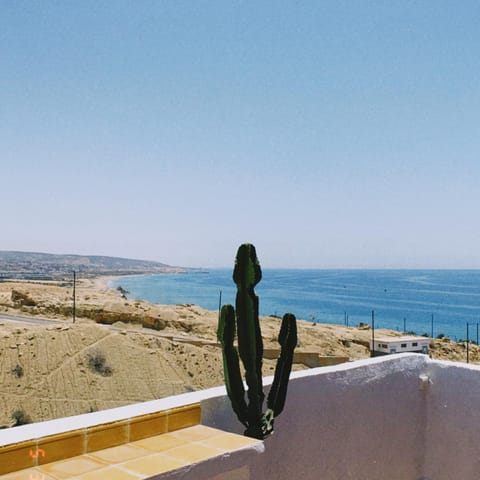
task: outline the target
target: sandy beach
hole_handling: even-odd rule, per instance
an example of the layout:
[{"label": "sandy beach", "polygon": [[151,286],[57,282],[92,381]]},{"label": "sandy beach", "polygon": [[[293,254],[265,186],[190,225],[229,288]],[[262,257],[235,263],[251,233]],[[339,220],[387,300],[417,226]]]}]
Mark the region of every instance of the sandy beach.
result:
[{"label": "sandy beach", "polygon": [[[193,304],[159,305],[137,300],[125,299],[116,291],[106,287],[111,277],[78,280],[76,288],[76,320],[72,318],[72,284],[56,282],[0,282],[0,382],[2,389],[0,400],[0,426],[7,427],[24,420],[36,421],[89,412],[136,402],[140,402],[223,384],[221,352],[216,340],[217,312],[205,310]],[[371,335],[370,329],[311,323],[298,320],[299,343],[296,352],[316,353],[322,356],[339,356],[354,360],[369,357],[368,343]],[[431,341],[431,355],[435,358],[465,361],[465,345],[443,339]],[[279,319],[271,317],[261,317],[261,325],[265,349],[277,349]],[[51,319],[53,323],[41,325],[9,321],[1,318],[2,314]],[[275,361],[264,359],[264,375],[273,374]],[[480,361],[479,349],[473,345],[469,348],[471,361]],[[379,330],[377,335],[398,336],[398,332]],[[294,369],[309,368],[304,364],[296,363]]]}]

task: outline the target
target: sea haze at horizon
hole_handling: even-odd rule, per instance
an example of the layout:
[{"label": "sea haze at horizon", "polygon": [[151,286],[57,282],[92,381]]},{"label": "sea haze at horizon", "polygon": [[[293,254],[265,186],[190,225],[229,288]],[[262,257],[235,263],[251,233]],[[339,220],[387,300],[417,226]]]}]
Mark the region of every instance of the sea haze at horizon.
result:
[{"label": "sea haze at horizon", "polygon": [[[480,270],[320,270],[262,269],[263,279],[255,288],[259,301],[260,315],[282,315],[287,312],[292,312],[300,319],[324,323],[344,325],[347,318],[350,326],[357,326],[360,322],[371,324],[372,309],[375,313],[375,327],[402,330],[406,325],[406,331],[431,334],[433,314],[433,334],[437,337],[441,333],[455,340],[466,338],[466,323],[470,324],[470,339],[476,340],[476,324],[480,322]],[[162,304],[176,304],[191,303],[210,310],[218,310],[221,290],[222,304],[235,303],[236,288],[232,279],[232,269],[211,269],[184,273],[131,277],[122,277],[112,280],[109,285],[114,289],[120,285],[131,293],[127,297]]]}]

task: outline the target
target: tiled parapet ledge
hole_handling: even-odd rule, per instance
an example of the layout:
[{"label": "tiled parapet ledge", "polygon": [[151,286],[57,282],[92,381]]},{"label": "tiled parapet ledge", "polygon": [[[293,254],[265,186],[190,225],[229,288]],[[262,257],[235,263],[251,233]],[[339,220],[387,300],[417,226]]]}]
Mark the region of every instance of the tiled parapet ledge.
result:
[{"label": "tiled parapet ledge", "polygon": [[[224,459],[229,462],[235,457],[246,458],[245,455],[251,456],[263,451],[263,442],[201,425],[196,425],[175,431],[148,437],[113,447],[88,453],[22,470],[1,476],[1,480],[131,480],[140,479],[159,480],[181,471],[190,472],[192,468],[206,462]],[[222,478],[231,479],[231,472],[227,471]]]},{"label": "tiled parapet ledge", "polygon": [[[200,420],[200,403],[173,407],[160,411],[133,415],[137,411],[148,412],[148,402],[137,406],[123,407],[87,415],[83,415],[18,427],[0,432],[0,475],[42,465],[141,440],[147,438],[197,425]],[[132,415],[125,418],[126,413]]]}]

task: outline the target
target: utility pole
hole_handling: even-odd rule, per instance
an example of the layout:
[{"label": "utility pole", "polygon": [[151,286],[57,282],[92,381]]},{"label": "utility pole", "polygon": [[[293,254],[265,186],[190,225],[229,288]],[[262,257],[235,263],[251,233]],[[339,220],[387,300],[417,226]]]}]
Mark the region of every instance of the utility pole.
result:
[{"label": "utility pole", "polygon": [[432,312],[431,317],[431,337],[433,340],[434,336],[434,315]]},{"label": "utility pole", "polygon": [[406,333],[406,319],[404,316],[403,321],[403,332]]},{"label": "utility pole", "polygon": [[73,323],[75,323],[76,315],[76,273],[74,269],[73,274],[73,298],[72,311],[72,315]]}]

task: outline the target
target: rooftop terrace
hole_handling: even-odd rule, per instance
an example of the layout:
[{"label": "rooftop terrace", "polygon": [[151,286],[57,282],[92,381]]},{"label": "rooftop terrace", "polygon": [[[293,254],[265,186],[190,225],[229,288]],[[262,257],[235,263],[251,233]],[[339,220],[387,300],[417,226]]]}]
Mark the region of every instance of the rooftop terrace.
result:
[{"label": "rooftop terrace", "polygon": [[[262,442],[241,436],[242,427],[233,414],[223,387],[105,411],[14,428],[0,432],[0,475],[1,480],[100,479],[142,479],[249,480],[282,479],[363,480],[421,480],[477,480],[480,467],[480,427],[478,405],[480,397],[480,367],[450,362],[434,361],[423,355],[401,354],[292,373],[285,410],[276,420],[274,434]],[[266,378],[266,390],[272,378]]]}]

